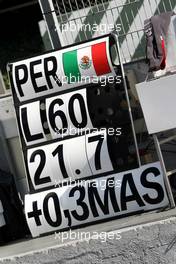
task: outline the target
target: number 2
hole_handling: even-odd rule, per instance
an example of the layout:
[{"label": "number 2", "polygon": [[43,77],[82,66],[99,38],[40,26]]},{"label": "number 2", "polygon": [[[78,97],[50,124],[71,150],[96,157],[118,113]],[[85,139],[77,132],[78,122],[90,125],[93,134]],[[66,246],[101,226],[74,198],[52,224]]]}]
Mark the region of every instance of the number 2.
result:
[{"label": "number 2", "polygon": [[34,151],[31,156],[30,159],[30,163],[35,162],[36,155],[37,156],[41,157],[40,158],[40,162],[38,168],[36,170],[34,177],[34,181],[35,185],[38,185],[47,183],[51,182],[51,178],[48,176],[47,176],[43,178],[40,177],[45,166],[46,160],[46,156],[44,150],[40,149],[39,149],[35,151]]}]

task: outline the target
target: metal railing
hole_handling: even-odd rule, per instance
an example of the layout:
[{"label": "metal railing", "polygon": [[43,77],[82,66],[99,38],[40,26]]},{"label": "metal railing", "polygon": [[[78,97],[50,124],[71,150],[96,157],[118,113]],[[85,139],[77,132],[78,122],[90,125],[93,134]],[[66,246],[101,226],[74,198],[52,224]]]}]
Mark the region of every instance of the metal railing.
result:
[{"label": "metal railing", "polygon": [[[58,32],[63,46],[71,44],[90,39],[94,37],[109,33],[112,29],[107,25],[121,25],[121,30],[119,33],[119,38],[122,55],[124,63],[141,59],[145,57],[145,38],[143,30],[144,20],[154,15],[164,12],[170,11],[176,9],[176,0],[110,0],[52,0],[53,2],[54,8],[59,24]],[[100,28],[103,24],[108,26],[102,30]],[[99,25],[96,31],[95,29],[95,25]]]}]

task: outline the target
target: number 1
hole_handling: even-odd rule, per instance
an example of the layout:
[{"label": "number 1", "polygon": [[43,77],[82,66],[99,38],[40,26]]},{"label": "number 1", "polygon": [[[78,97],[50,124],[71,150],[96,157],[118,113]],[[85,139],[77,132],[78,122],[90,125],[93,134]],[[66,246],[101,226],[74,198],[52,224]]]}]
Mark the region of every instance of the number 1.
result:
[{"label": "number 1", "polygon": [[58,155],[58,159],[60,167],[63,177],[64,178],[69,178],[68,173],[67,175],[67,171],[65,165],[63,154],[63,145],[59,145],[52,153],[53,157],[54,156]]}]

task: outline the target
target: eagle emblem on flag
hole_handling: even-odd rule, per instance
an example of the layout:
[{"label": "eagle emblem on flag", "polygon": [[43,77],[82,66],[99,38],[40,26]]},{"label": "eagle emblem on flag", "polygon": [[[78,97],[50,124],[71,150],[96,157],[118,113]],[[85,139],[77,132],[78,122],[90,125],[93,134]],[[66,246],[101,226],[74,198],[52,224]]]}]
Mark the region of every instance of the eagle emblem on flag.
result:
[{"label": "eagle emblem on flag", "polygon": [[80,65],[79,63],[80,68],[85,70],[90,68],[91,66],[92,61],[90,59],[88,56],[84,56],[81,58]]}]

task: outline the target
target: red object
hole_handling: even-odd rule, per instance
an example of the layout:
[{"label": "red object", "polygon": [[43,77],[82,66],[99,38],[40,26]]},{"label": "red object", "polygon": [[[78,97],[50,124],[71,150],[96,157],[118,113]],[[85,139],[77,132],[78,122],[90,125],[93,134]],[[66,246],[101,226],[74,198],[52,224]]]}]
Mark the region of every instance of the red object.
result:
[{"label": "red object", "polygon": [[111,69],[109,65],[106,50],[106,42],[101,42],[103,43],[97,43],[99,44],[92,45],[91,50],[92,48],[92,59],[96,74],[97,74],[97,76],[109,73],[110,71],[111,73]]},{"label": "red object", "polygon": [[163,53],[163,59],[161,63],[160,68],[161,70],[165,69],[166,65],[166,52],[164,39],[161,37],[161,42]]}]

